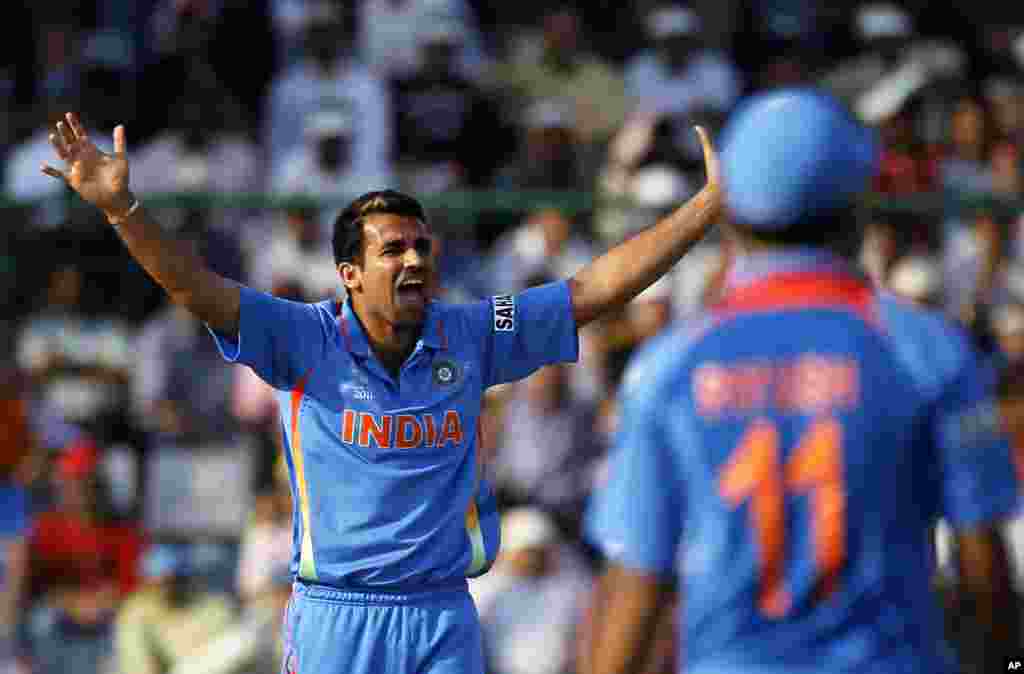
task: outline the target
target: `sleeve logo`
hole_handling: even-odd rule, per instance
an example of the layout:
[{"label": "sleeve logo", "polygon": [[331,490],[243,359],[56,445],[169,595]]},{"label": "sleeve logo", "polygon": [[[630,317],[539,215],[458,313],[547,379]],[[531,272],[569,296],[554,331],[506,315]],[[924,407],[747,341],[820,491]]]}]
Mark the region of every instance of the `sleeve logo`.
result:
[{"label": "sleeve logo", "polygon": [[511,295],[498,295],[493,297],[493,311],[494,331],[515,331],[515,297]]}]

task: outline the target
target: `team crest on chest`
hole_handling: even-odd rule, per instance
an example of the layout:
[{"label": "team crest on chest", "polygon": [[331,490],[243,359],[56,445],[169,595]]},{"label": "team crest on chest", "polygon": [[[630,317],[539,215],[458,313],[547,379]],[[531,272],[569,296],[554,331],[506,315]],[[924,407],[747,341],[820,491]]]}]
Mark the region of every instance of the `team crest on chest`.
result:
[{"label": "team crest on chest", "polygon": [[462,371],[459,365],[453,360],[446,358],[439,358],[434,361],[432,368],[433,380],[436,385],[444,387],[451,386],[458,383],[462,375]]}]

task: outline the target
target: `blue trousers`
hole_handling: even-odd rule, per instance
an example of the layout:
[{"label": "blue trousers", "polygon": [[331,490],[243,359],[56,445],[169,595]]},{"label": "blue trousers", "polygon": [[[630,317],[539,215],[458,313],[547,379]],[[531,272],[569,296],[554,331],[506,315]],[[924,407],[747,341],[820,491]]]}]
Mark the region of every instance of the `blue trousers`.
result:
[{"label": "blue trousers", "polygon": [[300,582],[295,583],[284,623],[284,657],[283,674],[484,674],[482,639],[478,615],[464,580],[463,581],[448,588],[412,593],[351,591]]}]

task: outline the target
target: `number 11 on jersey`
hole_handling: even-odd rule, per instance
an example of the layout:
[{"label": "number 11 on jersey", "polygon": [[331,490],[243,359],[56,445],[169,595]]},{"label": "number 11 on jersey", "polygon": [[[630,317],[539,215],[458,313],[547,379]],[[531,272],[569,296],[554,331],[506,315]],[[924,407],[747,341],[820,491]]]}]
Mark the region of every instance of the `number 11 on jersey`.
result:
[{"label": "number 11 on jersey", "polygon": [[760,590],[759,608],[764,616],[772,618],[783,618],[791,607],[792,598],[785,585],[785,552],[786,548],[785,495],[789,492],[807,496],[811,510],[811,522],[817,580],[817,600],[827,598],[838,586],[838,577],[846,556],[845,533],[845,491],[843,481],[842,427],[836,419],[828,417],[814,421],[803,436],[785,464],[780,469],[781,451],[778,427],[770,420],[763,418],[754,421],[732,453],[719,478],[719,493],[734,509],[749,500],[749,519],[754,532],[759,558]]}]

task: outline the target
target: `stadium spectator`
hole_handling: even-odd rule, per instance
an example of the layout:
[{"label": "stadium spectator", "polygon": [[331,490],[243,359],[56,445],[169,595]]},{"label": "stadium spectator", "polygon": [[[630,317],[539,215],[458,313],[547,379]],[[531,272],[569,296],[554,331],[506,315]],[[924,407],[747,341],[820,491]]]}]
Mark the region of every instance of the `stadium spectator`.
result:
[{"label": "stadium spectator", "polygon": [[39,120],[29,119],[28,113],[33,109],[38,69],[38,61],[42,55],[22,47],[25,36],[31,35],[35,45],[44,45],[46,40],[40,39],[40,31],[46,27],[27,5],[22,4],[11,7],[0,29],[0,60],[4,65],[0,70],[0,91],[4,95],[0,105],[0,119],[4,120],[0,133],[0,158],[5,157],[12,144]]},{"label": "stadium spectator", "polygon": [[893,266],[906,250],[907,232],[901,229],[899,222],[894,220],[891,215],[880,213],[873,213],[863,228],[859,254],[859,263],[876,286],[885,287]]},{"label": "stadium spectator", "polygon": [[149,547],[143,563],[144,586],[124,603],[116,618],[115,645],[118,671],[142,674],[161,674],[172,671],[181,663],[200,654],[217,638],[229,630],[235,619],[235,610],[227,597],[206,591],[199,587],[187,546],[171,543],[160,543]]},{"label": "stadium spectator", "polygon": [[42,449],[39,434],[33,424],[34,405],[29,396],[24,376],[16,370],[0,368],[0,483],[7,481],[15,483],[28,484],[41,469]]},{"label": "stadium spectator", "polygon": [[299,297],[317,301],[331,297],[339,296],[342,290],[334,263],[330,240],[325,234],[319,218],[319,211],[311,201],[296,203],[286,208],[282,214],[272,218],[272,229],[269,240],[250,251],[250,280],[254,286],[268,293],[294,283]]},{"label": "stadium spectator", "polygon": [[271,23],[275,42],[276,72],[280,72],[289,69],[301,61],[305,37],[305,32],[312,14],[317,11],[316,3],[305,0],[271,0],[270,7]]},{"label": "stadium spectator", "polygon": [[[137,182],[139,189],[148,193],[179,192],[250,193],[258,190],[263,184],[262,158],[258,149],[240,125],[243,118],[239,102],[220,90],[196,86],[185,91],[170,110],[168,126],[138,149],[134,157],[132,180]],[[238,236],[240,213],[238,209],[219,209],[209,217],[209,225],[225,233]],[[186,217],[186,209],[163,209],[162,213],[172,227],[180,227]]]},{"label": "stadium spectator", "polygon": [[888,118],[911,102],[921,102],[929,114],[941,114],[948,104],[944,85],[958,83],[965,73],[966,55],[954,40],[923,40],[915,33],[912,17],[902,8],[889,2],[872,2],[861,5],[856,14],[856,30],[865,50],[851,60],[841,64],[823,79],[822,85],[844,100],[864,123],[876,124]]},{"label": "stadium spectator", "polygon": [[51,275],[44,308],[25,323],[18,338],[17,349],[19,367],[29,374],[44,401],[56,409],[65,419],[95,428],[116,412],[125,397],[130,367],[134,363],[129,330],[122,322],[94,313],[83,298],[84,277],[80,269],[73,264],[59,267]]},{"label": "stadium spectator", "polygon": [[[457,59],[465,48],[466,32],[463,22],[450,20],[431,24],[417,29],[419,62],[415,69],[393,83],[400,182],[410,191],[429,193],[461,187],[480,187],[488,184],[502,155],[503,144],[507,153],[510,143],[502,141],[502,129],[496,106],[479,86],[458,72]],[[489,152],[479,151],[486,144]]]},{"label": "stadium spectator", "polygon": [[236,621],[207,642],[197,653],[183,658],[174,666],[173,674],[278,674],[284,662],[289,671],[295,671],[295,661],[286,661],[286,646],[280,625],[286,613],[292,590],[292,577],[286,565],[275,570],[266,590],[243,607]]},{"label": "stadium spectator", "polygon": [[536,101],[525,110],[519,126],[520,136],[519,151],[511,161],[499,170],[494,183],[498,189],[513,190],[584,190],[592,184],[587,165],[585,148],[581,145],[575,128],[573,112],[575,106],[570,102],[559,99]]},{"label": "stadium spectator", "polygon": [[582,612],[582,600],[590,585],[590,578],[580,558],[566,545],[555,524],[543,511],[533,508],[507,510],[502,516],[502,551],[486,581],[492,588],[477,588],[489,672],[496,674],[558,674],[572,670],[575,654],[574,641]]},{"label": "stadium spectator", "polygon": [[54,510],[39,514],[33,527],[30,540],[31,596],[38,603],[29,615],[29,643],[35,670],[43,674],[59,674],[70,671],[89,673],[101,672],[109,655],[113,617],[121,600],[136,588],[138,563],[143,543],[140,531],[129,522],[114,521],[111,517],[105,485],[98,471],[101,450],[86,437],[66,448],[57,460],[54,473],[57,502]]},{"label": "stadium spectator", "polygon": [[882,141],[882,153],[879,170],[873,180],[873,187],[876,192],[892,196],[903,196],[930,191],[937,188],[939,180],[938,158],[930,154],[914,130],[914,117],[908,108],[900,108],[880,121],[878,125]]},{"label": "stadium spectator", "polygon": [[988,155],[991,144],[991,131],[986,111],[978,101],[972,98],[963,98],[958,103],[951,118],[951,139],[949,155],[943,159],[939,167],[941,187],[946,190],[972,195],[991,192],[993,186],[991,173],[988,164]]},{"label": "stadium spectator", "polygon": [[822,80],[821,84],[833,94],[848,104],[853,105],[861,95],[870,90],[888,73],[897,68],[906,57],[915,36],[913,17],[897,4],[886,2],[864,2],[855,10],[854,29],[861,48],[854,58],[841,63]]},{"label": "stadium spectator", "polygon": [[[382,189],[393,181],[392,168],[389,158],[368,162],[361,156],[365,144],[359,127],[363,124],[352,107],[323,108],[305,120],[305,144],[274,164],[270,190],[281,195],[301,195],[341,203],[352,195],[373,189]],[[321,210],[320,222],[326,228],[341,207],[333,204]]]},{"label": "stadium spectator", "polygon": [[361,58],[382,76],[392,78],[407,77],[423,65],[423,52],[417,48],[424,38],[440,24],[456,24],[463,47],[456,56],[455,63],[459,76],[471,80],[478,80],[486,69],[487,61],[483,36],[477,24],[473,5],[465,0],[359,0],[353,4],[359,17],[358,41]]},{"label": "stadium spectator", "polygon": [[1018,198],[1024,191],[1024,178],[1021,171],[1020,145],[1010,140],[1003,140],[998,142],[993,146],[989,155],[989,172],[991,177],[992,189],[993,194],[998,198],[1010,200]]},{"label": "stadium spectator", "polygon": [[492,245],[490,258],[487,263],[488,292],[512,292],[525,288],[530,280],[539,276],[558,278],[575,273],[594,257],[595,250],[586,239],[575,232],[573,223],[567,215],[556,209],[544,209],[528,215],[524,222],[506,232]]},{"label": "stadium spectator", "polygon": [[288,568],[291,558],[291,506],[289,486],[283,455],[279,455],[273,486],[257,499],[252,519],[243,534],[239,563],[235,571],[235,591],[240,599],[240,610],[231,625],[221,630],[193,653],[184,656],[174,665],[173,674],[271,674],[279,672],[284,658],[281,624],[292,589],[292,578]]},{"label": "stadium spectator", "polygon": [[897,261],[892,268],[886,285],[891,291],[913,303],[926,307],[940,309],[942,303],[941,266],[935,259],[921,255],[908,255]]},{"label": "stadium spectator", "polygon": [[155,434],[158,442],[168,442],[194,449],[206,443],[229,441],[238,429],[228,422],[233,380],[231,370],[221,366],[219,354],[206,336],[204,325],[178,306],[169,303],[145,323],[139,335],[137,349],[140,359],[133,373],[133,401],[137,422],[140,427]]},{"label": "stadium spectator", "polygon": [[[49,120],[59,120],[70,105],[83,110],[84,122],[96,138],[109,137],[110,131],[118,120],[111,121],[107,116],[113,110],[131,110],[134,106],[134,95],[121,74],[111,69],[106,61],[86,62],[81,64],[81,71],[76,76],[75,85],[40,101],[39,106],[42,116]],[[40,180],[38,165],[45,160],[48,144],[48,133],[45,127],[33,127],[30,135],[12,148],[6,157],[3,172],[5,195],[17,199],[36,202],[32,222],[36,229],[51,230],[64,223],[68,216],[63,189]],[[109,139],[99,142],[100,147],[110,148]],[[109,96],[102,93],[109,90]]]},{"label": "stadium spectator", "polygon": [[1022,141],[1022,131],[1024,131],[1024,82],[1021,78],[1022,72],[1006,76],[995,76],[988,79],[982,85],[984,104],[990,111],[994,137],[1010,142],[1016,145]]},{"label": "stadium spectator", "polygon": [[627,65],[625,72],[626,91],[633,104],[646,113],[687,117],[708,108],[724,113],[730,109],[741,94],[743,86],[737,69],[724,54],[704,48],[701,40],[702,24],[700,17],[691,7],[678,4],[659,4],[647,14],[646,29],[652,43],[650,48],[634,56]]},{"label": "stadium spectator", "polygon": [[291,560],[292,506],[290,487],[282,453],[275,463],[273,482],[271,486],[257,497],[251,520],[247,528],[243,533],[236,576],[236,591],[245,603],[259,601],[272,591],[276,583],[275,577],[282,569],[286,570]]},{"label": "stadium spectator", "polygon": [[[144,39],[141,45],[146,76],[140,79],[141,92],[139,124],[133,124],[139,137],[148,137],[167,123],[165,114],[188,89],[197,85],[219,90],[239,101],[239,127],[253,131],[253,140],[259,138],[255,132],[261,125],[261,103],[273,71],[275,54],[269,0],[154,0],[143,0],[132,8],[142,18],[134,32]],[[246,58],[239,58],[238,45],[245,45]],[[147,13],[144,2],[152,6]],[[117,121],[132,123],[128,118]]]},{"label": "stadium spectator", "polygon": [[78,57],[85,38],[84,27],[78,26],[72,21],[53,19],[35,26],[35,37],[41,47],[35,63],[35,89],[42,99],[63,97],[70,93],[77,78],[80,62]]},{"label": "stadium spectator", "polygon": [[540,34],[537,38],[528,37],[517,47],[506,61],[497,65],[493,74],[496,85],[513,98],[508,104],[514,111],[542,100],[562,97],[572,105],[570,118],[579,141],[586,145],[607,141],[624,119],[628,107],[622,75],[608,63],[583,49],[579,16],[574,9],[564,6],[546,12],[543,16]]},{"label": "stadium spectator", "polygon": [[[266,99],[265,133],[271,176],[281,175],[296,153],[305,153],[312,118],[321,113],[335,113],[352,126],[352,144],[349,162],[357,174],[372,176],[389,175],[393,156],[393,118],[392,105],[386,84],[379,76],[357,61],[354,53],[355,19],[347,5],[319,0],[312,4],[304,33],[304,56],[300,62],[277,75],[271,83]],[[292,187],[271,181],[271,188]]]},{"label": "stadium spectator", "polygon": [[22,472],[27,458],[33,454],[35,444],[27,418],[28,407],[13,377],[0,372],[0,482],[0,595],[0,674],[14,674],[20,649],[19,638],[25,610],[28,575],[28,535],[31,525],[28,493],[22,482]]},{"label": "stadium spectator", "polygon": [[548,366],[538,371],[515,387],[504,407],[503,426],[492,470],[496,486],[505,503],[534,504],[551,513],[567,535],[575,538],[579,525],[578,518],[590,488],[594,467],[603,454],[604,447],[594,434],[594,410],[572,397],[568,370],[561,366]]},{"label": "stadium spectator", "polygon": [[[609,155],[609,161],[603,169],[599,179],[602,201],[601,208],[595,216],[595,230],[603,245],[612,245],[639,231],[648,218],[665,211],[667,200],[677,196],[684,199],[696,191],[695,184],[683,170],[669,163],[638,161],[632,165],[619,161],[614,150]],[[649,143],[653,145],[654,139],[652,126]]]},{"label": "stadium spectator", "polygon": [[945,305],[948,313],[958,318],[967,326],[984,333],[987,325],[988,309],[1011,300],[1011,293],[1008,285],[1007,234],[1007,223],[1002,215],[985,206],[979,206],[968,214],[968,226],[957,231],[945,248],[944,271]]}]

